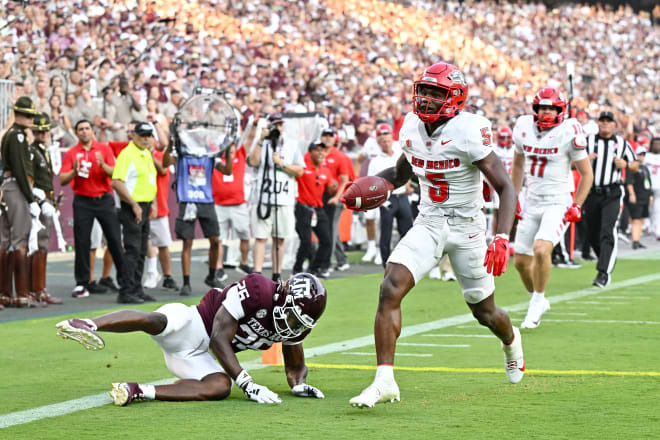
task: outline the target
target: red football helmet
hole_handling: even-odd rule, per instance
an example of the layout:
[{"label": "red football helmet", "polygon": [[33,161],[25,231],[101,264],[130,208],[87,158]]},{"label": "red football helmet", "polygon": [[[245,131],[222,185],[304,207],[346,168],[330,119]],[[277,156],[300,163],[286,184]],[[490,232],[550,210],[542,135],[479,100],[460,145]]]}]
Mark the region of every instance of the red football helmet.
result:
[{"label": "red football helmet", "polygon": [[279,285],[274,299],[275,305],[273,309],[274,327],[279,336],[286,340],[300,336],[305,331],[314,327],[325,309],[327,296],[325,287],[314,275],[307,273],[298,273],[290,277],[287,284]]},{"label": "red football helmet", "polygon": [[[553,87],[547,87],[538,91],[533,100],[532,105],[534,116],[534,121],[540,130],[544,130],[549,129],[558,125],[563,121],[566,111],[567,103],[560,91]],[[541,120],[538,115],[538,108],[543,105],[554,106],[557,110],[558,114],[554,117],[545,117]]]},{"label": "red football helmet", "polygon": [[512,145],[512,133],[511,129],[507,126],[501,126],[497,132],[497,138],[498,146],[505,148],[510,148]]},{"label": "red football helmet", "polygon": [[[445,63],[437,63],[425,69],[418,80],[414,82],[413,101],[413,112],[425,123],[433,123],[439,120],[445,120],[454,117],[464,107],[468,92],[468,86],[463,74],[456,66]],[[431,86],[442,90],[445,94],[441,98],[421,93],[419,88],[425,86]],[[440,107],[433,113],[429,113],[429,109],[433,102]]]}]

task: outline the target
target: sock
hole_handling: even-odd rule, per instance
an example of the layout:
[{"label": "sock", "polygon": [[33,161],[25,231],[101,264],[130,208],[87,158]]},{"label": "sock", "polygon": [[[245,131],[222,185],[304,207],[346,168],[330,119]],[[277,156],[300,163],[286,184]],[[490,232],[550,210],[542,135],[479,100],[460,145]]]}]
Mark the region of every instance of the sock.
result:
[{"label": "sock", "polygon": [[153,256],[155,257],[148,257],[146,260],[146,272],[149,273],[157,273],[157,257]]},{"label": "sock", "polygon": [[216,273],[216,269],[214,268],[209,268],[209,275],[207,276],[214,278],[215,278]]},{"label": "sock", "polygon": [[393,365],[378,365],[377,368],[376,374],[375,381],[381,380],[386,381],[392,381],[394,380],[393,373]]},{"label": "sock", "polygon": [[184,285],[188,285],[189,287],[190,283],[190,276],[188,275],[184,275],[183,277],[184,283]]},{"label": "sock", "polygon": [[544,299],[544,292],[538,292],[534,291],[532,297],[532,301],[538,301]]},{"label": "sock", "polygon": [[528,295],[530,296],[530,300],[532,298],[533,294],[533,292],[528,292]]},{"label": "sock", "polygon": [[376,251],[376,244],[375,240],[370,240],[369,239],[368,244],[367,252],[374,251]]},{"label": "sock", "polygon": [[138,384],[143,393],[143,397],[146,399],[154,400],[155,398],[155,386],[151,385],[148,385]]}]

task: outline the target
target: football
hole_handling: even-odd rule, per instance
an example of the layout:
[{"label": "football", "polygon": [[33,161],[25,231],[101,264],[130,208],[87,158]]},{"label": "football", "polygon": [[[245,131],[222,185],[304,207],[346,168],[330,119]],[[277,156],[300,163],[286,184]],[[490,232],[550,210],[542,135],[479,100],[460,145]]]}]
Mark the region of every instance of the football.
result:
[{"label": "football", "polygon": [[390,196],[394,188],[391,182],[379,176],[366,176],[356,180],[348,185],[345,190],[342,197],[342,201],[348,209],[368,210],[373,209],[383,204]]}]

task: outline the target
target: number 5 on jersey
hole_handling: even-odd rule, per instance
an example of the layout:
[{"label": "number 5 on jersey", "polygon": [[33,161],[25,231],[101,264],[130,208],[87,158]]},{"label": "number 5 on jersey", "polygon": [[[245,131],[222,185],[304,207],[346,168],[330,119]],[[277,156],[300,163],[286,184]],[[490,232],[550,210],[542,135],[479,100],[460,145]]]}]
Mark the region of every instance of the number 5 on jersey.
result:
[{"label": "number 5 on jersey", "polygon": [[426,172],[426,178],[430,181],[433,186],[429,188],[429,196],[431,200],[437,203],[441,203],[445,202],[448,198],[448,192],[449,184],[446,180],[442,180],[445,178],[444,173],[434,173]]}]

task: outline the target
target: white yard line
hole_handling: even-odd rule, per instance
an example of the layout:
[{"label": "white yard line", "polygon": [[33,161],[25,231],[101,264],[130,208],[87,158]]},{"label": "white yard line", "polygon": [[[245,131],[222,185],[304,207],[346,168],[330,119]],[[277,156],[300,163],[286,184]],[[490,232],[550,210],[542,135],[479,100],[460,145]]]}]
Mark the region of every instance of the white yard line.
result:
[{"label": "white yard line", "polygon": [[[397,358],[398,357],[432,357],[432,354],[422,353],[423,354],[405,353],[396,353]],[[376,352],[343,352],[340,354],[345,355],[368,356],[376,356]]]},{"label": "white yard line", "polygon": [[[400,346],[409,346],[432,347],[455,348],[466,348],[472,346],[468,344],[438,344],[416,343],[411,343],[397,342],[397,347]],[[396,356],[399,356],[399,353],[397,352]]]},{"label": "white yard line", "polygon": [[543,322],[571,322],[580,323],[603,324],[622,324],[645,325],[660,325],[660,321],[638,321],[616,320],[599,320],[579,319],[575,320],[567,319],[543,319]]},{"label": "white yard line", "polygon": [[[64,415],[78,411],[109,404],[111,401],[106,392],[63,402],[0,415],[0,429],[16,425],[28,423],[46,418]],[[555,304],[602,293],[608,291],[615,291],[627,287],[650,282],[660,280],[660,274],[653,274],[613,283],[601,289],[594,287],[578,290],[550,297],[551,303]],[[463,314],[435,321],[404,327],[401,332],[401,337],[405,337],[445,328],[459,326],[475,321],[472,314]],[[311,348],[305,350],[306,359],[327,354],[344,352],[356,348],[374,345],[374,335],[369,335],[361,337]],[[249,362],[245,362],[241,365],[248,371],[266,367],[259,359]],[[514,305],[503,307],[507,311],[514,312],[528,309],[528,300]],[[660,322],[644,321],[591,321],[595,323],[660,324]],[[586,320],[555,320],[555,322],[590,322]],[[174,379],[167,379],[153,384],[173,383]],[[477,324],[467,327],[472,328],[479,327]],[[544,323],[552,320],[544,318]]]},{"label": "white yard line", "polygon": [[598,305],[628,305],[632,304],[631,302],[627,302],[603,301],[569,301],[568,304],[577,304]]},{"label": "white yard line", "polygon": [[[487,334],[478,334],[480,335],[474,334],[424,334],[420,336],[424,337],[455,337],[478,338],[495,338],[495,336],[491,333]],[[398,346],[401,343],[397,343]]]}]

